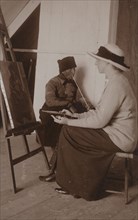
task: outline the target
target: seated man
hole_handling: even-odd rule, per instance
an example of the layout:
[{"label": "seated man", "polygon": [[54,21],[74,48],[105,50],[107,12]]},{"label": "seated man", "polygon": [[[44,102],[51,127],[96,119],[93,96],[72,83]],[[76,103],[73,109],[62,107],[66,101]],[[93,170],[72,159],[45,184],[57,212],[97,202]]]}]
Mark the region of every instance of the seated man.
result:
[{"label": "seated man", "polygon": [[60,74],[51,79],[46,85],[46,100],[44,104],[40,110],[40,117],[43,127],[39,134],[41,139],[42,144],[45,146],[51,146],[54,150],[54,152],[50,162],[51,166],[51,168],[50,175],[46,176],[40,176],[39,179],[43,181],[50,181],[55,177],[54,173],[56,165],[56,147],[60,132],[62,125],[56,124],[50,114],[42,111],[44,110],[59,111],[63,109],[67,109],[71,111],[72,112],[82,112],[86,111],[86,109],[81,102],[76,100],[77,88],[77,87],[73,79],[73,77],[75,73],[76,64],[74,58],[75,57],[66,57],[61,60],[58,60],[59,70]]}]

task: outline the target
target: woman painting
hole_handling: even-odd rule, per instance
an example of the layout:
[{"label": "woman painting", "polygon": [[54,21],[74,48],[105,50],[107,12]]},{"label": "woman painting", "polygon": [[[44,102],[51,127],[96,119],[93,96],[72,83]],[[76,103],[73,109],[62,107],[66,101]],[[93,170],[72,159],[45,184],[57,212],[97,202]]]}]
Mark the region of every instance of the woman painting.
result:
[{"label": "woman painting", "polygon": [[133,152],[136,147],[137,140],[136,121],[136,100],[132,89],[125,75],[125,71],[128,71],[129,69],[124,62],[124,52],[116,45],[108,44],[105,46],[100,47],[97,53],[89,53],[92,57],[96,58],[96,63],[99,73],[104,73],[107,80],[106,86],[99,102],[95,108],[83,113],[75,113],[73,114],[66,110],[66,114],[77,117],[77,119],[71,119],[64,117],[53,117],[55,122],[63,125],[61,132],[58,145],[58,156],[56,178],[57,183],[62,188],[55,188],[60,193],[66,193],[89,200],[94,200],[98,198],[101,192],[106,175],[116,152]]}]

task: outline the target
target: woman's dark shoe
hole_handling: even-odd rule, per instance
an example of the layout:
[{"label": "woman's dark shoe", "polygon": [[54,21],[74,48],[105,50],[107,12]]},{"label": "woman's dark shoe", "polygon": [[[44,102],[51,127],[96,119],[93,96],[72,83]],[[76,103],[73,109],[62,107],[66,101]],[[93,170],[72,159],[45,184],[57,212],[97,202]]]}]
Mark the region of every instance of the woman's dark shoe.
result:
[{"label": "woman's dark shoe", "polygon": [[78,199],[81,198],[79,195],[74,195],[74,198]]},{"label": "woman's dark shoe", "polygon": [[50,182],[55,180],[55,173],[51,173],[45,176],[39,176],[39,180],[45,182]]},{"label": "woman's dark shoe", "polygon": [[69,193],[61,188],[55,188],[55,191],[62,194],[69,194]]}]

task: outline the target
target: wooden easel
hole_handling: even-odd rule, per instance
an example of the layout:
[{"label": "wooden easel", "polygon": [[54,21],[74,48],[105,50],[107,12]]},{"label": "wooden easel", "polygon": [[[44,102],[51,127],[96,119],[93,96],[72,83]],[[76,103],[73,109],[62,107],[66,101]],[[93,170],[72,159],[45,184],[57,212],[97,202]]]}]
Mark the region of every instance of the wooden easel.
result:
[{"label": "wooden easel", "polygon": [[[41,127],[41,123],[37,121],[35,121],[26,126],[24,125],[19,127],[13,128],[9,125],[9,120],[5,103],[1,88],[0,89],[0,96],[1,104],[0,102],[1,109],[2,119],[5,137],[7,141],[9,155],[11,170],[13,184],[14,192],[16,193],[21,190],[16,187],[16,181],[14,169],[14,165],[15,165],[41,152],[42,152],[45,158],[47,169],[51,169],[50,168],[46,152],[43,145],[42,145],[40,137],[39,139],[39,135],[38,131]],[[15,54],[14,54],[9,36],[4,19],[1,8],[0,9],[0,45],[2,50],[3,56],[3,61],[8,61],[7,50],[8,50],[9,53],[11,58],[11,61],[16,62]],[[13,159],[11,142],[10,138],[14,136],[18,136],[19,135],[23,136],[24,141],[26,149],[26,154],[21,156],[14,159]],[[40,144],[40,145],[41,146],[34,150],[30,150],[29,145],[27,138],[27,135],[29,135],[34,131],[35,131]],[[7,48],[6,47],[5,45],[7,45]]]}]

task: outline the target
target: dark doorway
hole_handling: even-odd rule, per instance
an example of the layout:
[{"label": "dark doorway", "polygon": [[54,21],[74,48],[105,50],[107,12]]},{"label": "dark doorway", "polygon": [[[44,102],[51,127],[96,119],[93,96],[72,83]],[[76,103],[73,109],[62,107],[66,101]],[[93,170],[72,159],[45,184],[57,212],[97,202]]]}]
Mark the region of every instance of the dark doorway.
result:
[{"label": "dark doorway", "polygon": [[[37,49],[38,40],[39,28],[39,23],[40,9],[40,5],[39,5],[16,32],[12,37],[11,40],[13,47],[13,48],[22,49]],[[31,97],[32,103],[33,101],[34,95],[35,75],[35,69],[36,65],[37,53],[33,52],[23,52],[19,50],[19,52],[15,52],[16,57],[17,61],[19,61],[23,63],[24,70],[28,81],[29,89]]]}]

